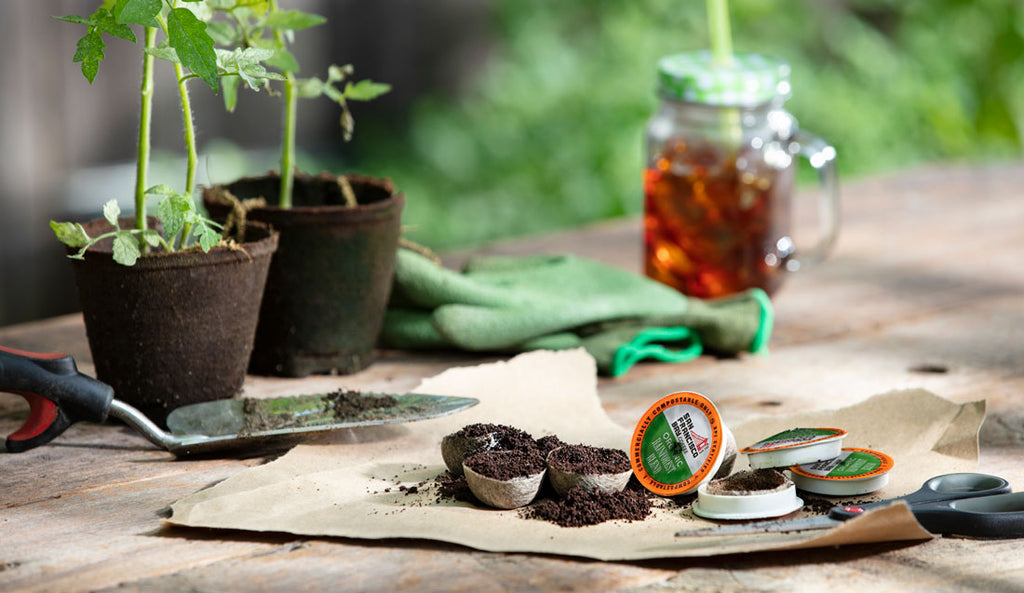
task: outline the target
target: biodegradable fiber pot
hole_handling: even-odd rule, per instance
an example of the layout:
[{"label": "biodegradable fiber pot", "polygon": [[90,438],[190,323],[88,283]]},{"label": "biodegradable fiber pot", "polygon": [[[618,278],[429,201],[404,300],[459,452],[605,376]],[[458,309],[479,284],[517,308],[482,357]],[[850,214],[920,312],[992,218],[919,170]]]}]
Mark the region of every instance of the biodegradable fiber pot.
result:
[{"label": "biodegradable fiber pot", "polygon": [[204,191],[204,201],[213,218],[223,220],[231,208],[223,202],[224,188],[239,201],[262,197],[268,205],[247,210],[247,220],[267,223],[280,232],[280,244],[270,270],[249,371],[256,374],[300,377],[315,373],[355,373],[373,361],[373,350],[381,329],[392,284],[404,196],[396,192],[390,181],[358,176],[346,176],[359,205],[346,207],[338,177],[324,173],[317,176],[296,174],[292,208],[277,208],[279,181],[277,174],[242,179],[226,186],[215,186]]},{"label": "biodegradable fiber pot", "polygon": [[[184,405],[235,396],[242,387],[254,337],[260,303],[272,255],[277,246],[277,234],[264,225],[252,225],[240,249],[217,247],[207,253],[197,250],[171,253],[157,252],[144,255],[131,268],[112,261],[109,239],[90,248],[83,260],[74,260],[73,267],[92,357],[98,379],[112,385],[117,398],[136,407],[161,426],[171,410]],[[113,228],[103,219],[83,225],[90,236],[101,234]],[[122,219],[121,226],[127,228],[130,219]]]}]

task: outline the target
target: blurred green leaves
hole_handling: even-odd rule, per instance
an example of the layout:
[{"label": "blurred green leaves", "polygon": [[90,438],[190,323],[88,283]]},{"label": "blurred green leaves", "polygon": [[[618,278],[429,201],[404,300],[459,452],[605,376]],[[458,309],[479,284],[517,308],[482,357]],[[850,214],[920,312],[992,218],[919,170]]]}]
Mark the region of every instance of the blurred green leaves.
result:
[{"label": "blurred green leaves", "polygon": [[[367,169],[393,178],[409,197],[404,217],[411,238],[434,247],[448,247],[569,226],[641,211],[642,140],[645,123],[655,108],[655,61],[662,55],[708,47],[704,3],[661,0],[561,0],[557,2],[498,0],[493,4],[498,41],[490,61],[461,97],[438,97],[419,106],[406,142],[383,136],[372,149]],[[922,161],[1004,158],[1022,155],[1024,127],[1024,5],[1008,0],[731,0],[734,49],[774,54],[791,62],[794,95],[787,106],[804,128],[825,137],[837,147],[842,178],[893,170]]]}]

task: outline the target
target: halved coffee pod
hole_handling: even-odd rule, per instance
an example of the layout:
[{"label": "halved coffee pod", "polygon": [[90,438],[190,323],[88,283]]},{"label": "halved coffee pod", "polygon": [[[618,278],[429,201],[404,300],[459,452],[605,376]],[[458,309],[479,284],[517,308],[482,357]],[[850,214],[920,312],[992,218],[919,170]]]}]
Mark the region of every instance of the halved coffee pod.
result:
[{"label": "halved coffee pod", "polygon": [[726,478],[714,480],[701,484],[698,488],[698,497],[693,506],[694,513],[703,518],[723,520],[745,520],[778,517],[794,512],[803,506],[803,501],[797,496],[794,484],[784,474],[772,469],[742,471]]},{"label": "halved coffee pod", "polygon": [[548,479],[559,496],[564,497],[570,489],[577,486],[589,492],[615,493],[624,489],[633,473],[627,454],[621,450],[583,445],[566,445],[553,450],[547,457]]},{"label": "halved coffee pod", "polygon": [[544,460],[538,455],[519,451],[485,451],[467,457],[463,463],[463,468],[469,488],[476,498],[489,506],[501,509],[514,509],[527,505],[535,499],[542,485],[546,472]]},{"label": "halved coffee pod", "polygon": [[442,438],[441,445],[442,457],[446,466],[451,473],[458,476],[463,474],[462,464],[465,458],[482,451],[499,450],[527,449],[536,447],[536,443],[531,435],[520,429],[507,425],[483,423],[468,424],[461,429]]}]

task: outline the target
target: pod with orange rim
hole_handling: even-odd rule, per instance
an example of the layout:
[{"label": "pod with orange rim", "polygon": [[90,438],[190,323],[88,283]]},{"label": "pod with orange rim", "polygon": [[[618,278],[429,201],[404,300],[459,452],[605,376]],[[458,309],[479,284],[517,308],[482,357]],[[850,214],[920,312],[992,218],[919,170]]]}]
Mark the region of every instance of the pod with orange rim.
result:
[{"label": "pod with orange rim", "polygon": [[853,448],[844,448],[836,458],[828,460],[794,466],[788,469],[797,488],[809,492],[831,496],[845,496],[866,494],[879,490],[888,483],[888,474],[894,465],[893,459],[884,453],[867,449]]},{"label": "pod with orange rim", "polygon": [[736,455],[735,441],[731,432],[725,425],[717,408],[710,399],[699,393],[684,391],[665,396],[652,405],[641,418],[634,431],[630,447],[630,459],[634,473],[642,485],[653,493],[663,496],[685,495],[696,491],[699,485],[711,479],[730,472]]}]

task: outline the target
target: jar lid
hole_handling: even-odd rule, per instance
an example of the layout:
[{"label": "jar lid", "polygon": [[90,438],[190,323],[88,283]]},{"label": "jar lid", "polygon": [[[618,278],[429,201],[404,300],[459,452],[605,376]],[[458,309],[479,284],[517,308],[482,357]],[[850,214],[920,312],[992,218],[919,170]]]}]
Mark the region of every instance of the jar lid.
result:
[{"label": "jar lid", "polygon": [[659,94],[676,100],[722,106],[749,107],[765,103],[777,97],[787,98],[790,93],[790,68],[787,62],[780,59],[753,53],[736,53],[729,64],[718,64],[709,49],[663,56],[658,63]]},{"label": "jar lid", "polygon": [[735,450],[728,451],[731,433],[723,423],[720,414],[711,400],[700,394],[692,392],[679,392],[664,397],[650,407],[638,423],[633,435],[630,453],[631,464],[635,474],[642,485],[657,495],[674,496],[693,493],[700,484],[713,478],[730,454],[735,456]]}]

